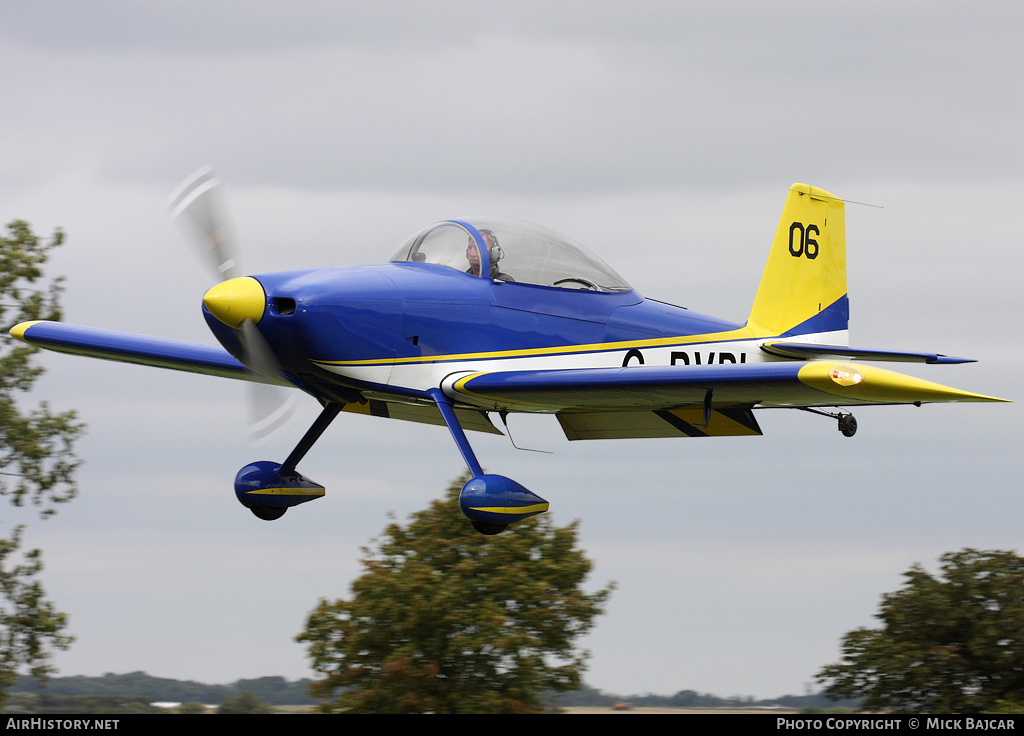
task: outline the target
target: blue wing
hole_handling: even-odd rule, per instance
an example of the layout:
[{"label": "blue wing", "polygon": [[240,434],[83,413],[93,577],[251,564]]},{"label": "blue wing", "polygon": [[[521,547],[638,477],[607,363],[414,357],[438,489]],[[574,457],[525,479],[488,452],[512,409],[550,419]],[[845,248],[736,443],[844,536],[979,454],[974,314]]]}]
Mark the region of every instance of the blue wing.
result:
[{"label": "blue wing", "polygon": [[445,393],[482,407],[580,411],[599,410],[657,409],[703,405],[726,406],[730,405],[798,407],[920,403],[962,401],[1003,401],[993,397],[958,390],[872,366],[852,366],[830,361],[777,362],[699,366],[644,366],[472,373],[449,377],[444,384]]},{"label": "blue wing", "polygon": [[258,375],[246,367],[221,347],[203,344],[133,334],[46,321],[20,323],[9,331],[12,336],[30,345],[71,354],[257,382],[290,385],[282,379],[277,381]]},{"label": "blue wing", "polygon": [[852,366],[827,361],[781,362],[700,366],[638,366],[615,368],[543,370],[457,374],[446,379],[443,388],[449,396],[484,410],[543,411],[555,414],[568,440],[630,438],[758,435],[762,433],[752,410],[756,407],[806,407],[958,401],[1002,401],[995,398],[961,391],[871,366]]}]

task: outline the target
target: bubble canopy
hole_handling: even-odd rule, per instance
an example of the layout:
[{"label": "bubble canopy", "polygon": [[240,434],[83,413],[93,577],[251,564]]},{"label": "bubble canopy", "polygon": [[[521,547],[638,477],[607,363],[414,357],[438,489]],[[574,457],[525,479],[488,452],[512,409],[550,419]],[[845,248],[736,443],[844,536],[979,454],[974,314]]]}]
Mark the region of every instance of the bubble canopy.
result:
[{"label": "bubble canopy", "polygon": [[407,240],[391,258],[392,262],[429,263],[448,267],[478,276],[488,276],[492,279],[550,287],[608,292],[628,291],[631,287],[608,266],[581,246],[562,235],[544,227],[520,221],[488,218],[473,218],[465,220],[447,220],[430,225]]}]

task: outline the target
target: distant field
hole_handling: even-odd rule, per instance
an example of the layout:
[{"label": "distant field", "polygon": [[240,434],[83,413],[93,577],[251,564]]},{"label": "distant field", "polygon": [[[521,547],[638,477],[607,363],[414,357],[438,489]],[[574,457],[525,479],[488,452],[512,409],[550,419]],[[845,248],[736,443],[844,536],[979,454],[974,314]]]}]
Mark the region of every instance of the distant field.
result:
[{"label": "distant field", "polygon": [[[798,713],[796,709],[740,708],[682,708],[660,707],[638,707],[627,710],[614,710],[610,707],[587,706],[563,707],[562,714],[609,714],[614,715],[637,714],[767,714],[789,714]],[[280,713],[310,713],[312,709],[308,706],[279,706],[275,710]]]},{"label": "distant field", "polygon": [[760,708],[681,708],[659,707],[638,707],[627,710],[614,710],[609,707],[580,706],[582,707],[568,707],[562,709],[565,714],[702,714],[765,714],[769,713],[790,714],[799,712],[794,709],[780,708],[776,709]]}]

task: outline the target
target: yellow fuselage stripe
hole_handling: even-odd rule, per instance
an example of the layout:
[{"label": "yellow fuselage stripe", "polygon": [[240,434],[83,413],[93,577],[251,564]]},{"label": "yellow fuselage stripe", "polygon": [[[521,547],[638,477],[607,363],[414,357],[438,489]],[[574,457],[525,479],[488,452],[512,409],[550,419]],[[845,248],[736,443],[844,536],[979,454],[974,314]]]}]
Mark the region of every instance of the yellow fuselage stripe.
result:
[{"label": "yellow fuselage stripe", "polygon": [[319,365],[346,366],[441,362],[449,361],[506,358],[547,355],[558,355],[619,350],[635,348],[682,345],[706,342],[717,342],[735,340],[746,340],[773,336],[767,333],[761,335],[747,326],[739,329],[719,333],[640,340],[527,349],[414,357],[344,361],[312,360]]},{"label": "yellow fuselage stripe", "polygon": [[299,496],[325,496],[325,488],[321,487],[315,488],[266,488],[246,492],[246,495],[276,495]]},{"label": "yellow fuselage stripe", "polygon": [[546,512],[549,507],[549,503],[545,503],[522,507],[473,507],[474,511],[505,514],[532,514]]}]

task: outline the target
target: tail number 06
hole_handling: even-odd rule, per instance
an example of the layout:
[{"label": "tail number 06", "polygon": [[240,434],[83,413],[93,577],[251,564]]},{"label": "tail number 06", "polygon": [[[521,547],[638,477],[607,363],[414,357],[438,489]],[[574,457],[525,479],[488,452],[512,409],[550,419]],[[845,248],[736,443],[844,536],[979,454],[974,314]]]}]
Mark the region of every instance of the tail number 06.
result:
[{"label": "tail number 06", "polygon": [[817,225],[812,224],[805,226],[799,222],[792,222],[789,231],[789,252],[794,257],[799,257],[803,255],[812,260],[817,257],[819,250],[818,243],[814,236],[821,235]]}]

